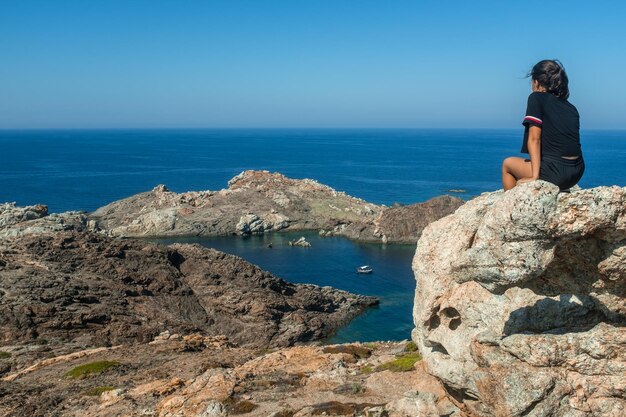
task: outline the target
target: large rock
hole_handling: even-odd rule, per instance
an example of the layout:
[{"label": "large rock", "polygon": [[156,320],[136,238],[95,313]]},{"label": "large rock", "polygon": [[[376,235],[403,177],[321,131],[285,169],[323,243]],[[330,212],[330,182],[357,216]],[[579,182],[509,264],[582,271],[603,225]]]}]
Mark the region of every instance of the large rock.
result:
[{"label": "large rock", "polygon": [[447,196],[435,199],[429,202],[397,209],[373,204],[338,191],[310,179],[290,179],[280,174],[263,171],[245,171],[229,181],[228,188],[216,192],[206,191],[175,193],[161,185],[148,192],[138,194],[102,207],[88,216],[96,226],[112,236],[136,237],[141,236],[210,236],[235,234],[244,235],[284,230],[325,230],[324,235],[337,235],[364,241],[415,243],[421,231],[426,224],[450,213],[462,203],[460,199]]},{"label": "large rock", "polygon": [[48,213],[48,208],[44,205],[38,205],[21,207],[17,206],[15,202],[0,204],[0,228],[4,228],[24,221],[37,219],[46,216]]},{"label": "large rock", "polygon": [[486,193],[462,206],[453,214],[427,226],[419,241],[413,264],[417,284],[414,309],[415,328],[413,337],[424,357],[428,371],[442,382],[451,397],[472,416],[626,416],[626,253],[626,188],[602,187],[561,194],[556,186],[537,180],[506,192]]}]

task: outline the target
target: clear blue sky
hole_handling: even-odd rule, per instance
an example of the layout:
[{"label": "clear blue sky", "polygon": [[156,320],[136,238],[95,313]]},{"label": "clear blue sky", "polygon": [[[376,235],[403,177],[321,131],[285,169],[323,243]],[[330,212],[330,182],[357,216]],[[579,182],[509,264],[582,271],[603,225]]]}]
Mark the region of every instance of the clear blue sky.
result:
[{"label": "clear blue sky", "polygon": [[559,58],[570,75],[571,102],[579,108],[583,128],[626,128],[626,1],[344,1],[338,0],[224,1],[56,1],[0,0],[0,128],[228,127],[518,127],[530,88],[525,73],[541,58]]}]

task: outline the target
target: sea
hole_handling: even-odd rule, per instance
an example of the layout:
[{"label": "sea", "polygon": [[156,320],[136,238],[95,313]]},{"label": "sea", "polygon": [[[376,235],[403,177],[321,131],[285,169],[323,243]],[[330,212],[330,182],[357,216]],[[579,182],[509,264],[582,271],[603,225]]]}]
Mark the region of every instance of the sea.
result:
[{"label": "sea", "polygon": [[[500,177],[501,160],[508,156],[519,156],[523,131],[519,129],[170,129],[158,130],[137,129],[129,130],[0,130],[0,202],[15,202],[20,205],[45,204],[51,213],[74,210],[91,211],[110,202],[165,184],[171,191],[216,190],[226,187],[229,179],[245,170],[267,170],[295,178],[310,178],[370,202],[388,205],[421,202],[443,194],[452,194],[464,199],[501,188]],[[168,239],[161,242],[193,242],[237,255],[288,281],[330,286],[380,298],[380,305],[367,310],[328,339],[329,343],[408,339],[413,326],[411,313],[415,283],[411,268],[415,245],[369,244],[353,242],[343,238],[321,238],[312,232],[247,237],[187,238]],[[584,188],[606,185],[626,186],[626,131],[590,130],[580,132],[587,172],[579,184]],[[313,245],[309,248],[289,247],[287,241],[304,235]],[[370,264],[375,271],[370,275],[355,274],[355,267]]]}]

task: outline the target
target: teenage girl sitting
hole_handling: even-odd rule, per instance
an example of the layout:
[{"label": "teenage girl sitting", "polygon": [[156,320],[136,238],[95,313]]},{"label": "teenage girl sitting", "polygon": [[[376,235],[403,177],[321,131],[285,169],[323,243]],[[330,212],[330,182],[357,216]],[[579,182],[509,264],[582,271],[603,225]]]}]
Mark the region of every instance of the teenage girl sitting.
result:
[{"label": "teenage girl sitting", "polygon": [[582,176],[585,168],[580,144],[579,129],[579,115],[576,107],[569,102],[568,78],[562,64],[555,60],[543,60],[535,65],[529,75],[532,80],[532,92],[528,98],[526,113],[523,123],[525,127],[524,139],[521,152],[529,154],[530,158],[510,157],[504,160],[502,166],[502,181],[505,192],[521,183],[529,182],[539,179],[555,184],[562,190],[568,189],[578,183]]}]

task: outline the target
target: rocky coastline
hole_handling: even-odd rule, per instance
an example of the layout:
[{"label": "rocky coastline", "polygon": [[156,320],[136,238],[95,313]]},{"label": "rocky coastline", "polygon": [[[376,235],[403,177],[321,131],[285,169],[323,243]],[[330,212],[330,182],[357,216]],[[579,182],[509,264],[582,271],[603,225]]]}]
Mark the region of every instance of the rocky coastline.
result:
[{"label": "rocky coastline", "polygon": [[[203,416],[241,414],[240,408],[252,407],[249,415],[264,415],[282,408],[285,416],[342,412],[386,414],[385,405],[395,398],[403,408],[405,391],[431,384],[444,408],[451,405],[431,378],[422,372],[426,382],[413,379],[413,364],[419,359],[413,348],[406,351],[407,342],[350,345],[295,347],[325,338],[379,300],[326,287],[285,282],[235,256],[189,244],[161,245],[117,233],[111,219],[78,211],[50,215],[44,205],[20,207],[8,202],[0,208],[0,414],[10,416],[116,415]],[[248,208],[250,181],[269,181],[292,184],[290,197],[305,190],[322,195],[335,212],[340,205],[345,215],[289,223],[295,230],[332,226],[334,234],[366,227],[370,231],[381,209],[308,180],[289,180],[277,174],[247,173],[231,182],[231,190],[220,193],[246,196],[239,202]],[[159,186],[152,192],[130,198],[132,206],[158,204],[166,211],[174,209],[186,214],[187,204],[205,207],[191,196],[174,194]],[[382,366],[406,355],[410,363],[402,377]],[[319,197],[301,200],[303,217],[312,206],[323,207]],[[74,368],[85,369],[98,369],[76,379],[70,376]],[[245,217],[249,233],[256,233],[258,225],[253,217]],[[190,223],[176,222],[175,233],[187,234]],[[231,200],[218,206],[219,212],[235,212]],[[129,207],[128,201],[113,203],[115,215]],[[393,381],[406,389],[392,393],[388,385]],[[241,217],[235,225],[244,234]],[[183,205],[171,201],[183,199]]]},{"label": "rocky coastline", "polygon": [[[290,284],[234,256],[190,244],[158,245],[126,234],[160,230],[161,211],[173,210],[175,222],[166,224],[174,235],[210,225],[226,231],[243,224],[229,195],[218,201],[159,189],[117,202],[92,214],[77,212],[48,215],[45,206],[0,205],[0,416],[98,416],[219,417],[236,416],[309,417],[321,415],[381,417],[520,417],[525,416],[622,417],[626,404],[626,187],[601,187],[562,193],[552,185],[538,180],[506,192],[486,193],[467,202],[450,214],[428,224],[408,205],[377,210],[377,206],[343,206],[341,224],[324,223],[326,215],[292,223],[296,231],[315,225],[329,234],[360,230],[351,237],[395,241],[420,235],[413,263],[416,280],[413,341],[364,343],[323,346],[313,344],[377,300],[325,287]],[[310,211],[326,211],[329,188],[303,180],[288,180],[278,174],[247,172],[219,194],[236,194],[242,205],[254,194],[271,192],[269,180],[293,182],[291,192],[304,186],[318,197],[302,205]],[[245,221],[251,234],[267,220],[266,213],[296,218],[262,204],[269,212],[251,209]],[[199,222],[213,207],[230,213],[223,223]],[[178,217],[191,203],[201,208],[184,219]],[[325,201],[324,206],[311,209],[311,201]],[[430,210],[436,211],[439,203],[430,201]],[[126,219],[120,217],[126,207],[131,211]],[[344,194],[339,201],[356,203]]]}]

